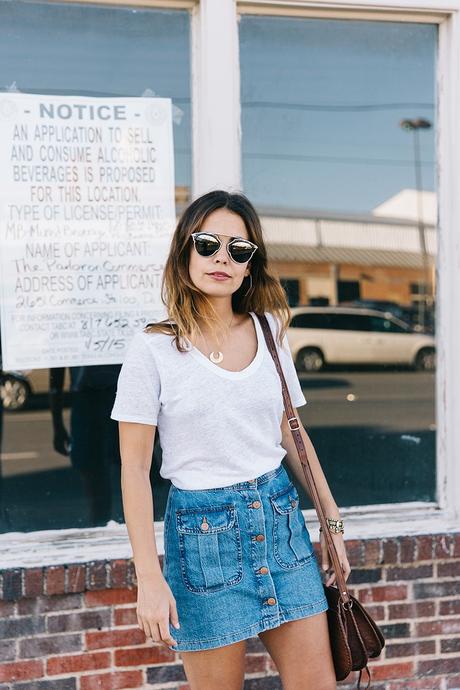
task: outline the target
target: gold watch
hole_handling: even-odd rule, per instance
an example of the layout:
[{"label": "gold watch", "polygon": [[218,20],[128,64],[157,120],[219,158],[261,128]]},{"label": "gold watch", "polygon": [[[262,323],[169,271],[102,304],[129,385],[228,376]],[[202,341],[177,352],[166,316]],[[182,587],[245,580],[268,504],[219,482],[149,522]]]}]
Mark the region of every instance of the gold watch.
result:
[{"label": "gold watch", "polygon": [[[340,519],[326,518],[329,530],[335,534],[344,533],[344,523],[342,519]],[[322,527],[320,525],[319,531],[321,532],[322,531]]]}]

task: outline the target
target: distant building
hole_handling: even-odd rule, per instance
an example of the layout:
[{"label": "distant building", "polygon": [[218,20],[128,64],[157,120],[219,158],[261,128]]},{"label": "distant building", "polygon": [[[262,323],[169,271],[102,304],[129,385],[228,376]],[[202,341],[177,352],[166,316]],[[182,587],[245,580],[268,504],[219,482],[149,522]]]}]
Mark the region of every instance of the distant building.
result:
[{"label": "distant building", "polygon": [[423,205],[425,217],[424,232],[428,272],[424,265],[423,250],[416,215],[416,190],[407,189],[381,204],[369,215],[338,215],[319,211],[291,213],[270,210],[263,215],[262,220],[270,258],[277,273],[284,282],[290,298],[291,306],[322,300],[330,304],[357,299],[394,301],[406,305],[414,304],[426,293],[432,301],[434,295],[436,243],[436,195],[430,192],[423,192]]}]

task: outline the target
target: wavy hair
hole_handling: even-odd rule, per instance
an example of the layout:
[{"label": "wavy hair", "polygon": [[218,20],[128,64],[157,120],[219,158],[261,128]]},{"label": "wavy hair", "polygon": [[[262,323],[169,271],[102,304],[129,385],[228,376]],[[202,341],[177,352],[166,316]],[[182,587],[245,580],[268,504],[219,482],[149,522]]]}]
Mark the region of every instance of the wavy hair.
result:
[{"label": "wavy hair", "polygon": [[266,247],[259,217],[254,207],[246,196],[240,193],[230,193],[219,189],[202,195],[187,206],[180,217],[173,235],[162,278],[161,289],[161,297],[169,318],[149,324],[145,327],[145,331],[151,333],[159,332],[175,336],[173,341],[179,351],[184,352],[186,348],[181,339],[201,332],[198,319],[210,325],[212,331],[217,332],[222,323],[207,295],[192,283],[189,273],[189,259],[193,246],[191,239],[191,233],[199,231],[207,217],[217,209],[224,208],[240,216],[244,223],[248,234],[248,239],[255,243],[258,247],[249,264],[252,277],[252,288],[248,291],[248,277],[244,278],[240,287],[232,295],[232,308],[235,313],[242,314],[251,311],[261,314],[268,310],[280,324],[276,335],[280,345],[290,321],[291,313],[285,292],[278,278],[271,273],[268,267]]}]

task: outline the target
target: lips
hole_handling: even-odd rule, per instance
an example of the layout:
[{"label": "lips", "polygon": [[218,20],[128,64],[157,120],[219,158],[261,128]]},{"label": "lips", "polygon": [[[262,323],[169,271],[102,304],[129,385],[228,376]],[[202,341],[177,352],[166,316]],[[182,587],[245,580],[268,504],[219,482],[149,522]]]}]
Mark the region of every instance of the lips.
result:
[{"label": "lips", "polygon": [[213,275],[219,277],[231,277],[227,274],[222,272],[213,272],[208,274],[209,275]]}]

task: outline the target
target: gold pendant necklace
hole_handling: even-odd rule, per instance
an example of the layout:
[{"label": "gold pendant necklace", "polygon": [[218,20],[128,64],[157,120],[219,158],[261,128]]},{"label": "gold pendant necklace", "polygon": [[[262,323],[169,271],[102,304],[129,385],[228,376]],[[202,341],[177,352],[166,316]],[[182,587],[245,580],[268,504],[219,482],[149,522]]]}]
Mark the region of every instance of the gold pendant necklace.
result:
[{"label": "gold pendant necklace", "polygon": [[[223,353],[222,352],[218,350],[217,352],[213,351],[209,353],[208,357],[213,363],[217,364],[223,361],[224,357]],[[233,322],[234,317],[233,313],[231,321],[228,328],[230,328]],[[208,351],[208,346],[206,338],[205,338],[203,334],[204,341],[205,339],[206,348]]]}]

